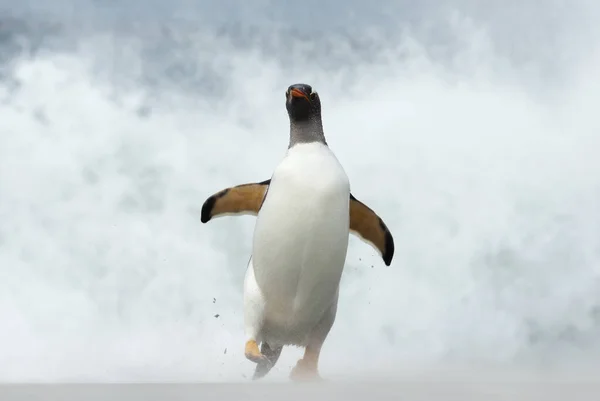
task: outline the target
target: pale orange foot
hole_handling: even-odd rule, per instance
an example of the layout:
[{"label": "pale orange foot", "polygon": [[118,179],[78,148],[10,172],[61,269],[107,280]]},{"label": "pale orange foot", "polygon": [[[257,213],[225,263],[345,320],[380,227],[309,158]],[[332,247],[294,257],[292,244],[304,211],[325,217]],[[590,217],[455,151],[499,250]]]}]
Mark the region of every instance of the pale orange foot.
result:
[{"label": "pale orange foot", "polygon": [[257,342],[254,340],[249,340],[246,342],[245,349],[245,354],[246,358],[253,362],[258,363],[267,360],[267,359],[260,351]]},{"label": "pale orange foot", "polygon": [[290,374],[290,379],[294,381],[320,381],[324,380],[319,375],[316,362],[309,359],[303,358],[298,361],[296,365],[292,370]]}]

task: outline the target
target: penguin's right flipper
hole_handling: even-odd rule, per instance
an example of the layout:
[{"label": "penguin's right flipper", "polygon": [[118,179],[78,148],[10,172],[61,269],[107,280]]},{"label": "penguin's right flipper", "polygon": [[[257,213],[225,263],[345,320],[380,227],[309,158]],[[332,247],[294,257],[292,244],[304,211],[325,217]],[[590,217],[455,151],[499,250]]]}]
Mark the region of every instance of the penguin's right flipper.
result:
[{"label": "penguin's right flipper", "polygon": [[256,183],[248,183],[226,188],[212,195],[206,199],[202,207],[201,214],[201,222],[206,223],[214,218],[229,215],[240,215],[244,214],[257,215],[261,207],[269,186],[271,180],[270,179]]}]

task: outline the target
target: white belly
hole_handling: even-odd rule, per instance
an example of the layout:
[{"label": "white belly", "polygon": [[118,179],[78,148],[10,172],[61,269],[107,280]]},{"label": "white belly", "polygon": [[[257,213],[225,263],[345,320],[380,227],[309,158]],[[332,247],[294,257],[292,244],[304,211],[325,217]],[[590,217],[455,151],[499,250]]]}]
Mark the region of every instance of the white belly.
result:
[{"label": "white belly", "polygon": [[337,293],[347,253],[349,232],[349,181],[343,169],[329,148],[320,144],[301,144],[292,148],[273,174],[267,196],[256,221],[251,265],[254,284],[260,292],[264,303],[263,322],[281,336],[296,334],[300,335],[314,326],[337,299]]}]

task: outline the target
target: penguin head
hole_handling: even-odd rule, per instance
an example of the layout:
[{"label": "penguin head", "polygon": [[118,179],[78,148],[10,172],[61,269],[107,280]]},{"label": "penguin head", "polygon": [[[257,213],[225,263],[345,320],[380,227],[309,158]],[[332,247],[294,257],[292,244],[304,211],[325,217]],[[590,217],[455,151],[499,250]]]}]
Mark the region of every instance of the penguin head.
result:
[{"label": "penguin head", "polygon": [[292,121],[301,121],[320,117],[321,105],[318,93],[312,89],[311,85],[299,83],[289,86],[286,92],[286,107],[289,116]]}]

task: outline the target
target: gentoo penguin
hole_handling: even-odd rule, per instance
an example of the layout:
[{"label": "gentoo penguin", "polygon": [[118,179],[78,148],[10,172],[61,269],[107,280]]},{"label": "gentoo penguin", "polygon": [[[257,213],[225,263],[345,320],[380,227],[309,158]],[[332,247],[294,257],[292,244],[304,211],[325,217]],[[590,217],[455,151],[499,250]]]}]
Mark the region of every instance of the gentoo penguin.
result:
[{"label": "gentoo penguin", "polygon": [[257,363],[253,379],[264,377],[276,363],[284,346],[291,345],[305,348],[304,354],[290,373],[291,380],[319,379],[318,362],[322,346],[336,318],[340,282],[346,258],[350,231],[376,248],[380,253],[386,265],[390,265],[394,252],[393,237],[381,218],[372,210],[352,195],[347,175],[326,141],[323,131],[320,96],[307,84],[293,84],[286,91],[286,106],[290,123],[289,145],[285,156],[268,180],[229,187],[211,196],[204,202],[201,212],[201,222],[206,223],[217,216],[246,214],[257,215],[251,254],[244,281],[244,316],[246,337],[245,358]]}]

